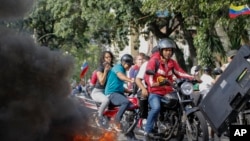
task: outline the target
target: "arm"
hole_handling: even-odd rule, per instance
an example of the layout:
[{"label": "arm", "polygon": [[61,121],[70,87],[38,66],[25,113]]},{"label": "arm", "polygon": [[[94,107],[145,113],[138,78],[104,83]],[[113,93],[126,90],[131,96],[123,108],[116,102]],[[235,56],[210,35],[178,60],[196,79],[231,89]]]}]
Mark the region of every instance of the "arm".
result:
[{"label": "arm", "polygon": [[144,62],[146,63],[143,63],[139,70],[137,75],[135,79],[135,82],[137,86],[141,89],[141,93],[143,97],[147,97],[148,96],[148,92],[146,87],[145,84],[144,85],[142,81],[144,80],[145,70],[146,72],[146,67],[148,62]]},{"label": "arm", "polygon": [[156,58],[152,61],[151,59],[150,63],[147,63],[150,65],[147,65],[146,73],[148,76],[148,81],[147,81],[150,87],[156,87],[163,86],[167,84],[168,84],[169,81],[166,78],[166,76],[163,76],[157,72],[160,70],[161,71],[165,70],[163,66],[162,65],[161,60],[157,60]]},{"label": "arm", "polygon": [[190,75],[183,70],[176,61],[172,60],[174,65],[173,72],[176,76],[178,78],[182,78],[180,77],[185,78],[187,78],[191,80],[191,79],[195,79],[195,74],[194,76]]},{"label": "arm", "polygon": [[146,88],[146,86],[145,88],[143,82],[142,84],[142,79],[137,77],[136,77],[135,81],[137,85],[142,91],[142,95],[143,97],[147,97],[148,96],[148,92]]},{"label": "arm", "polygon": [[[135,75],[134,77],[135,73],[135,64],[134,67],[133,65],[129,71],[129,78],[133,80],[135,80]],[[133,84],[129,82],[127,83],[128,87],[128,88],[132,88],[133,86],[132,87]]]},{"label": "arm", "polygon": [[[153,75],[151,75],[150,77],[149,75],[149,80],[151,81],[148,81],[152,84],[149,86],[153,87],[157,87],[162,86],[160,82],[162,81],[157,80],[159,81],[153,81]],[[163,80],[163,79],[167,79],[161,76],[156,77],[159,78]],[[164,83],[164,85],[165,85],[165,84]]]},{"label": "arm", "polygon": [[156,61],[158,61],[154,59],[150,59],[149,62],[146,67],[146,74],[151,75],[155,75],[157,70],[156,65],[157,65]]},{"label": "arm", "polygon": [[[135,81],[129,78],[121,72],[117,72],[116,74],[119,79],[124,81],[127,82],[133,83]],[[131,94],[132,92],[132,90],[125,87],[124,90],[125,93],[127,93]]]},{"label": "arm", "polygon": [[121,72],[118,72],[116,73],[118,78],[124,81],[132,83],[135,82],[129,78]]},{"label": "arm", "polygon": [[126,93],[131,94],[132,92],[133,91],[127,88],[125,88],[124,91]]},{"label": "arm", "polygon": [[202,81],[201,79],[200,81],[199,73],[197,72],[193,75],[191,75],[185,72],[179,65],[175,60],[174,62],[174,66],[173,73],[175,74],[177,78],[186,78],[190,80],[195,80],[199,82],[197,83],[201,83]]},{"label": "arm", "polygon": [[107,75],[111,67],[109,64],[106,64],[104,67],[104,71],[103,72],[99,71],[97,71],[97,76],[98,80],[102,86],[103,85],[104,85],[106,81],[107,77]]}]

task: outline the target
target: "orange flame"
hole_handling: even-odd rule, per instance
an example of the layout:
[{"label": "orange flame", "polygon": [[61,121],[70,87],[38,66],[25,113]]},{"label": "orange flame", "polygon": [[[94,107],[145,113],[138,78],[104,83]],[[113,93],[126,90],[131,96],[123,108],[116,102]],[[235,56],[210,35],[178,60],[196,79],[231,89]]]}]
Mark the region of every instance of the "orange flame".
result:
[{"label": "orange flame", "polygon": [[75,135],[73,139],[73,141],[115,141],[117,140],[116,136],[117,137],[116,133],[113,131],[107,131],[103,133],[101,133],[103,134],[99,136],[93,135]]},{"label": "orange flame", "polygon": [[116,134],[114,132],[110,131],[109,132],[105,132],[102,137],[100,137],[99,141],[116,141]]},{"label": "orange flame", "polygon": [[73,141],[90,141],[91,139],[92,138],[87,136],[81,135],[78,135],[74,136],[74,137]]}]

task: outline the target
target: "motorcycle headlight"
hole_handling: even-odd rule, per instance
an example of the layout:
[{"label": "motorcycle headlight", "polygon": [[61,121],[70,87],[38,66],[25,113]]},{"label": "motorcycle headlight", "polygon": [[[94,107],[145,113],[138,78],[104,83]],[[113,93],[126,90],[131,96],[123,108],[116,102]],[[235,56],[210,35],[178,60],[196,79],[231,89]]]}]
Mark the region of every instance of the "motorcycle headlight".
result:
[{"label": "motorcycle headlight", "polygon": [[193,93],[193,84],[188,82],[184,82],[181,86],[181,92],[186,95],[189,95]]}]

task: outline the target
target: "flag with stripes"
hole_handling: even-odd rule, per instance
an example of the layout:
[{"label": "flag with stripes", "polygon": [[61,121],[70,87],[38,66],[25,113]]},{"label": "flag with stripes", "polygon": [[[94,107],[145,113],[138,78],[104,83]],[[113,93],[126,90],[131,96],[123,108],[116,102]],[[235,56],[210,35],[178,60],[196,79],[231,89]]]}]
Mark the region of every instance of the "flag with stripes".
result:
[{"label": "flag with stripes", "polygon": [[81,78],[83,78],[87,72],[89,67],[87,62],[84,62],[81,67],[80,79]]},{"label": "flag with stripes", "polygon": [[232,18],[232,19],[237,17],[241,15],[246,15],[250,14],[250,9],[247,4],[238,6],[236,6],[232,4],[231,4],[229,8],[229,17]]}]

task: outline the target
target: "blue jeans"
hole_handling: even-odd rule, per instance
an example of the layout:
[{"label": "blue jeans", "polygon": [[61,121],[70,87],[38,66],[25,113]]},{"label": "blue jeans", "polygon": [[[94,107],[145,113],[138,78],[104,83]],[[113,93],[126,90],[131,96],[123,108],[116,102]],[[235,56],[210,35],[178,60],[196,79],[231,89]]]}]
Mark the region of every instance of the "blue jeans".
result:
[{"label": "blue jeans", "polygon": [[160,111],[161,107],[161,100],[163,97],[161,95],[150,93],[148,99],[149,104],[151,108],[148,115],[147,120],[147,122],[145,126],[145,132],[149,133],[152,132],[153,127],[156,119]]},{"label": "blue jeans", "polygon": [[118,93],[112,93],[109,97],[111,103],[116,106],[120,106],[119,109],[119,110],[116,115],[115,120],[116,122],[120,122],[120,120],[121,120],[124,113],[129,106],[130,104],[130,102],[125,95]]}]

